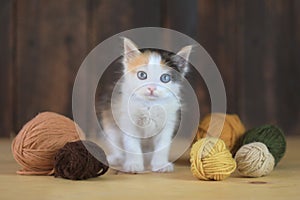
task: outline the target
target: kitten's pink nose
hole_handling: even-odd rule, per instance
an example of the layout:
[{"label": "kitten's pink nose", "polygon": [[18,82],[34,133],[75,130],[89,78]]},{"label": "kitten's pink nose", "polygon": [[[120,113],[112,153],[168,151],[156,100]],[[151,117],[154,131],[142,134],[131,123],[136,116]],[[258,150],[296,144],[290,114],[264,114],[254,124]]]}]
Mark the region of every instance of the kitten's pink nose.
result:
[{"label": "kitten's pink nose", "polygon": [[147,88],[149,91],[151,95],[152,95],[155,90],[156,90],[156,86],[148,86]]}]

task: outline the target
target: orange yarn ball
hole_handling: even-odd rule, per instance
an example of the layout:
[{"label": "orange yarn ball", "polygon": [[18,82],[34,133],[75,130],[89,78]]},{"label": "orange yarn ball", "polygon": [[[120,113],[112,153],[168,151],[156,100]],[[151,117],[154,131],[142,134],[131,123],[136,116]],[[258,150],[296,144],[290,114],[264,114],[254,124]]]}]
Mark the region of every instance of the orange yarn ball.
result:
[{"label": "orange yarn ball", "polygon": [[16,172],[19,174],[34,175],[49,175],[53,174],[54,162],[54,158],[57,151],[61,148],[68,142],[79,140],[80,138],[84,138],[84,135],[78,126],[70,119],[62,115],[51,112],[44,112],[39,114],[34,118],[25,124],[16,137],[13,141],[12,146],[12,152],[15,159],[22,167],[22,169]]},{"label": "orange yarn ball", "polygon": [[[236,150],[237,150],[239,141],[244,133],[245,131],[245,127],[237,115],[233,114],[214,113],[210,113],[212,114],[207,115],[200,123],[198,127],[197,136],[197,140],[198,140],[207,136],[217,137],[221,139],[225,142],[226,146],[231,152],[233,154],[235,154]],[[213,119],[211,124],[210,125],[211,119]],[[222,124],[222,123],[224,119],[224,124]]]}]

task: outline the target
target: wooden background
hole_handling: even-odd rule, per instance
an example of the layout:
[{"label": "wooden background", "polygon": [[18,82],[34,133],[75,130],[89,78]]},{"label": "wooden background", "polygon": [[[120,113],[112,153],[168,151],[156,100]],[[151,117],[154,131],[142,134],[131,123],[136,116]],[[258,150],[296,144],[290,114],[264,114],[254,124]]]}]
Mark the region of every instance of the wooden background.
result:
[{"label": "wooden background", "polygon": [[[300,126],[300,85],[299,81],[300,73],[300,1],[296,0],[124,0],[53,0],[49,1],[39,0],[0,0],[0,136],[11,137],[21,128],[23,124],[39,112],[49,110],[61,113],[72,118],[71,103],[71,97],[73,82],[79,67],[86,55],[99,43],[116,33],[133,28],[147,26],[165,27],[177,30],[188,35],[198,41],[208,52],[216,63],[223,77],[227,93],[228,105],[228,112],[239,114],[248,128],[266,123],[274,123],[279,125],[289,134],[299,134]],[[207,113],[209,100],[202,102],[201,108]]]}]

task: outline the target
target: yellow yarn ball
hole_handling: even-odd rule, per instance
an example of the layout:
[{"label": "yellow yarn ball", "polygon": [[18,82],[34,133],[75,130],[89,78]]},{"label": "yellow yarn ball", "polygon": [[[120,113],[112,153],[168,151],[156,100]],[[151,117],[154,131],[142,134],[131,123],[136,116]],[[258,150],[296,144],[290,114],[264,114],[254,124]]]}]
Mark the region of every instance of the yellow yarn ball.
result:
[{"label": "yellow yarn ball", "polygon": [[[226,146],[231,152],[232,154],[236,154],[235,153],[238,148],[238,144],[241,137],[244,133],[245,131],[245,127],[239,118],[238,115],[232,114],[214,113],[212,113],[204,117],[204,119],[200,122],[197,133],[197,140],[204,138],[207,136],[217,137],[221,139],[225,142]],[[210,124],[210,123],[212,119],[212,124]],[[224,120],[224,125],[223,123]]]},{"label": "yellow yarn ball", "polygon": [[191,169],[193,175],[197,178],[201,180],[223,180],[229,176],[236,168],[236,163],[232,156],[230,152],[226,147],[225,142],[220,139],[211,137],[207,137],[199,140],[195,143],[193,145],[191,149],[190,155]]}]

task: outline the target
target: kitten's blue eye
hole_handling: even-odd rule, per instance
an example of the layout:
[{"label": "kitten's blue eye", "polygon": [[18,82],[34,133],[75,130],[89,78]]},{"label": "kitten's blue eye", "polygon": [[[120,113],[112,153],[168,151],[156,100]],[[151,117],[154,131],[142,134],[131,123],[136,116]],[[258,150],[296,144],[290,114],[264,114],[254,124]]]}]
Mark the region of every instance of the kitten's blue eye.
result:
[{"label": "kitten's blue eye", "polygon": [[160,78],[161,82],[166,83],[170,82],[171,80],[171,76],[168,74],[162,74]]},{"label": "kitten's blue eye", "polygon": [[147,73],[143,71],[138,71],[137,73],[137,77],[141,80],[143,80],[147,79]]}]

